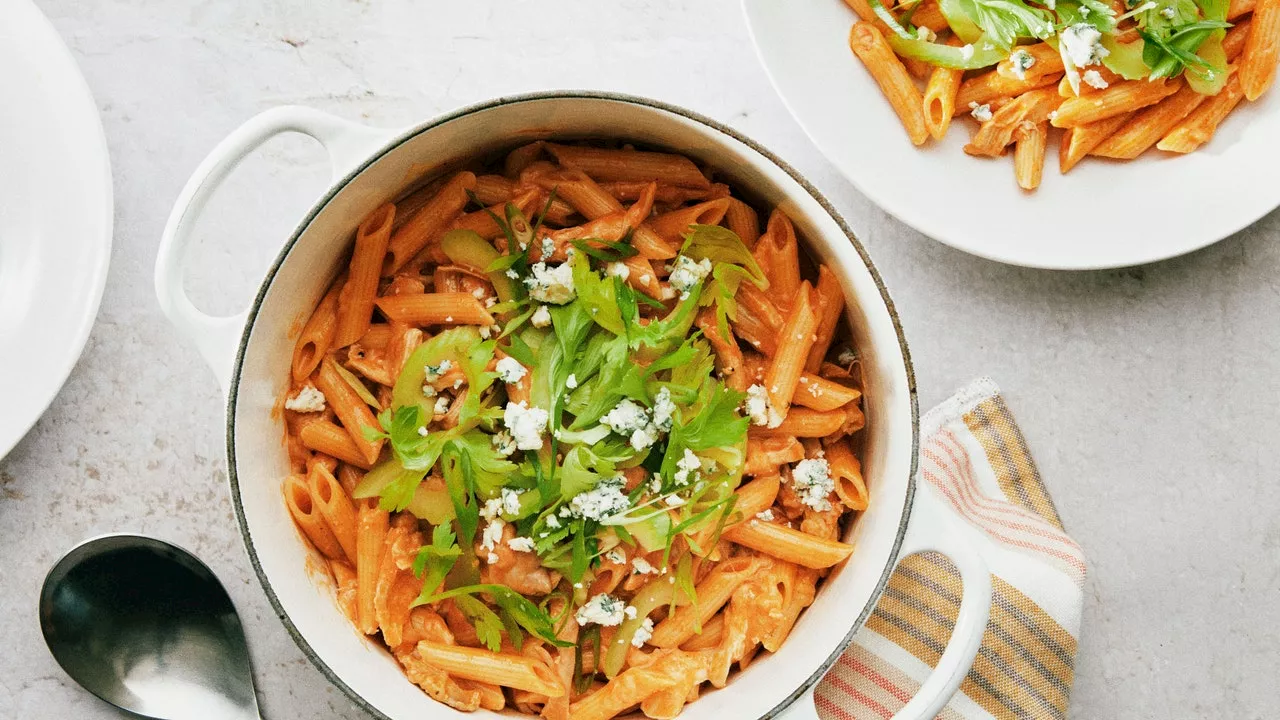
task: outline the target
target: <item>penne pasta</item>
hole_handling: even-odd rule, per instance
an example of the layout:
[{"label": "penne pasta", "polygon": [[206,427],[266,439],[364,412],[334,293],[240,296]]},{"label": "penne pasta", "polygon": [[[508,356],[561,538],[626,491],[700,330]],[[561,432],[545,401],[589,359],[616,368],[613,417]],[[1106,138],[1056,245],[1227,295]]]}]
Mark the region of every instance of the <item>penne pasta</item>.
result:
[{"label": "penne pasta", "polygon": [[343,286],[342,279],[331,286],[304,326],[295,346],[291,364],[291,374],[295,383],[303,383],[318,367],[325,353],[329,351],[337,328],[337,312],[339,295]]},{"label": "penne pasta", "polygon": [[359,629],[369,635],[376,633],[378,628],[374,604],[374,594],[383,555],[389,520],[389,513],[378,506],[376,501],[365,501],[359,506],[357,528],[355,561],[357,578],[357,610]]},{"label": "penne pasta", "polygon": [[775,209],[769,218],[766,231],[761,237],[752,253],[763,270],[769,282],[769,289],[772,295],[780,301],[780,308],[785,309],[795,296],[800,284],[798,246],[794,227],[789,217],[781,209]]},{"label": "penne pasta", "polygon": [[816,339],[817,319],[811,307],[811,287],[807,281],[803,281],[791,305],[791,310],[780,332],[780,339],[778,351],[765,371],[764,384],[769,397],[770,406],[785,418],[794,396],[810,350]]},{"label": "penne pasta", "polygon": [[311,472],[313,467],[322,467],[329,471],[331,474],[336,471],[338,464],[338,460],[330,456],[320,453],[312,453],[310,458],[307,459],[306,464],[307,474]]},{"label": "penne pasta", "polygon": [[760,476],[742,486],[737,490],[738,499],[735,505],[735,512],[747,520],[768,509],[772,506],[778,494],[780,487],[780,478],[777,474]]},{"label": "penne pasta", "polygon": [[696,604],[683,605],[655,627],[649,643],[660,648],[675,648],[699,632],[702,624],[710,620],[724,605],[738,587],[760,569],[761,564],[755,557],[737,557],[717,564],[704,580],[696,584],[695,593],[698,600]]},{"label": "penne pasta", "polygon": [[[562,198],[577,212],[590,221],[613,214],[625,212],[621,202],[606,191],[588,175],[580,170],[573,170],[561,174],[542,177],[538,182],[545,190],[554,190],[558,197]],[[639,199],[646,187],[642,187],[634,200]]]},{"label": "penne pasta", "polygon": [[1045,121],[1065,103],[1054,88],[1040,88],[1022,94],[997,110],[989,121],[985,122],[964,149],[967,154],[996,157],[1002,155],[1007,147],[1015,141],[1015,134],[1024,122],[1039,123]]},{"label": "penne pasta", "polygon": [[1238,73],[1233,73],[1221,91],[1216,95],[1208,98],[1164,136],[1157,144],[1157,148],[1166,152],[1185,153],[1192,152],[1211,139],[1221,123],[1240,102],[1245,97]]},{"label": "penne pasta", "polygon": [[321,420],[304,425],[298,433],[299,441],[309,449],[332,456],[342,461],[366,470],[372,466],[372,462],[367,459],[346,430],[335,424]]},{"label": "penne pasta", "polygon": [[559,697],[566,693],[552,669],[544,664],[527,657],[439,643],[424,640],[418,643],[415,652],[426,662],[455,676],[538,693],[550,697]]},{"label": "penne pasta", "polygon": [[284,482],[283,489],[286,506],[295,523],[315,548],[326,557],[338,560],[344,559],[345,555],[342,547],[316,507],[305,477],[300,475],[290,475]]},{"label": "penne pasta", "polygon": [[824,411],[813,410],[802,407],[792,407],[778,426],[772,427],[753,426],[749,433],[763,437],[790,436],[804,438],[817,438],[824,437],[840,431],[849,417],[843,408],[834,410]]},{"label": "penne pasta", "polygon": [[1252,21],[1247,19],[1234,25],[1226,34],[1222,42],[1223,51],[1229,63],[1234,61],[1242,54],[1252,27]]},{"label": "penne pasta", "polygon": [[[332,358],[327,356],[321,364],[316,380],[316,385],[325,396],[327,401],[337,415],[365,463],[372,465],[377,459],[384,443],[384,439],[370,440],[363,435],[364,428],[380,429],[372,412],[364,401],[339,373]],[[342,456],[336,453],[329,453],[342,460]]]},{"label": "penne pasta", "polygon": [[368,216],[357,228],[354,248],[347,279],[338,298],[337,323],[333,346],[337,348],[345,347],[359,340],[369,328],[372,318],[374,301],[389,240],[396,209],[393,204],[388,203],[381,206]]},{"label": "penne pasta", "polygon": [[607,720],[640,703],[645,699],[692,678],[697,679],[706,677],[705,659],[700,655],[674,650],[656,653],[655,657],[646,665],[628,669],[601,688],[574,702],[570,707],[570,717],[574,720]]},{"label": "penne pasta", "polygon": [[683,236],[693,224],[718,225],[727,213],[730,204],[728,198],[719,198],[653,217],[648,221],[648,226],[670,245],[677,247],[683,243]]},{"label": "penne pasta", "polygon": [[879,24],[883,22],[876,16],[867,0],[844,0],[845,4],[854,12],[861,21]]},{"label": "penne pasta", "polygon": [[747,454],[748,458],[743,473],[748,476],[777,475],[780,466],[802,460],[805,456],[804,448],[796,437],[775,436],[773,437],[752,437],[748,439]]},{"label": "penne pasta", "polygon": [[370,326],[364,335],[360,338],[359,343],[362,347],[369,349],[381,349],[386,347],[395,332],[391,325],[384,323],[375,323]]},{"label": "penne pasta", "polygon": [[739,287],[736,299],[742,308],[746,308],[752,317],[758,318],[762,325],[775,334],[780,331],[785,321],[784,315],[770,297],[769,292],[760,290],[752,283],[743,283]]},{"label": "penne pasta", "polygon": [[330,470],[324,464],[315,464],[308,470],[307,483],[313,508],[317,510],[340,546],[346,559],[351,562],[355,562],[357,557],[356,546],[356,511],[350,499]]},{"label": "penne pasta", "polygon": [[829,350],[845,306],[843,291],[834,273],[824,265],[819,268],[819,275],[814,294],[814,303],[818,321],[814,342],[805,361],[805,370],[812,373],[817,372]]},{"label": "penne pasta", "polygon": [[393,273],[401,269],[454,221],[468,201],[467,191],[476,189],[476,176],[470,172],[462,172],[455,175],[415,214],[401,227],[392,233],[388,243],[387,254],[384,272]]},{"label": "penne pasta", "polygon": [[805,373],[798,378],[798,383],[792,402],[797,405],[815,410],[824,411],[833,410],[840,408],[861,397],[860,391],[827,379],[815,374]]},{"label": "penne pasta", "polygon": [[964,73],[964,71],[940,66],[933,68],[923,95],[923,112],[925,126],[930,136],[935,140],[940,140],[945,136],[955,112],[958,93]]},{"label": "penne pasta", "polygon": [[1266,92],[1274,81],[1277,65],[1280,60],[1280,0],[1257,0],[1252,17],[1251,27],[1239,62],[1238,73],[1243,96],[1250,101],[1256,100]]},{"label": "penne pasta", "polygon": [[842,438],[824,445],[825,457],[828,463],[830,474],[834,482],[834,490],[847,509],[858,511],[866,509],[869,503],[867,490],[859,461],[846,440]]},{"label": "penne pasta", "polygon": [[659,182],[673,185],[700,188],[709,187],[710,183],[702,173],[688,158],[672,154],[626,150],[615,150],[548,143],[544,146],[563,166],[582,171],[597,181],[632,181]]},{"label": "penne pasta", "polygon": [[700,312],[695,321],[697,325],[702,331],[716,356],[716,366],[719,371],[728,376],[733,376],[742,367],[743,359],[741,350],[728,328],[719,328],[714,309],[707,308]]},{"label": "penne pasta", "polygon": [[760,235],[758,214],[751,206],[736,198],[729,198],[729,204],[724,217],[724,224],[742,240],[748,249],[754,248]]},{"label": "penne pasta", "polygon": [[922,145],[928,137],[928,130],[924,120],[923,99],[902,62],[893,52],[879,29],[866,21],[855,23],[849,37],[849,45],[870,73],[898,116],[913,145]]},{"label": "penne pasta", "polygon": [[470,293],[460,292],[443,292],[415,295],[405,295],[377,298],[376,307],[393,321],[417,326],[450,325],[473,325],[488,326],[494,323],[493,317],[479,300]]},{"label": "penne pasta", "polygon": [[703,625],[702,632],[695,635],[679,647],[682,651],[697,651],[713,649],[719,646],[723,640],[724,626],[724,612],[716,615]]},{"label": "penne pasta", "polygon": [[955,102],[958,107],[971,109],[979,105],[987,104],[1002,99],[1020,96],[1030,91],[1049,86],[1056,86],[1062,75],[1054,73],[1037,76],[1033,79],[1029,76],[1027,80],[1020,80],[1002,75],[995,71],[970,78],[961,83]]},{"label": "penne pasta", "polygon": [[847,558],[853,550],[852,546],[833,540],[822,539],[798,530],[756,519],[750,519],[725,530],[726,539],[779,559],[813,569],[824,569],[835,565]]},{"label": "penne pasta", "polygon": [[791,592],[781,611],[782,616],[777,623],[762,639],[762,647],[771,652],[776,652],[790,633],[803,610],[812,604],[816,596],[817,571],[806,568],[798,568],[793,577]]},{"label": "penne pasta", "polygon": [[932,0],[923,0],[923,2],[917,2],[909,3],[912,7],[910,19],[912,24],[918,28],[925,27],[935,33],[941,33],[949,29],[948,22],[943,14],[939,3]]},{"label": "penne pasta", "polygon": [[1019,46],[1018,51],[1030,57],[1032,63],[1021,71],[1021,78],[1018,69],[1014,67],[1013,57],[1007,58],[998,63],[995,67],[995,73],[1004,79],[1015,82],[1035,82],[1044,77],[1064,72],[1064,65],[1061,54],[1052,44],[1042,42],[1030,45]]},{"label": "penne pasta", "polygon": [[1047,141],[1047,124],[1022,120],[1015,132],[1015,146],[1014,159],[1015,177],[1018,184],[1023,190],[1033,190],[1039,187],[1042,177]]},{"label": "penne pasta", "polygon": [[503,175],[492,174],[476,175],[473,191],[477,200],[484,205],[500,207],[515,198],[515,183]]},{"label": "penne pasta", "polygon": [[1206,96],[1195,91],[1192,87],[1182,84],[1178,92],[1154,105],[1139,112],[1103,141],[1091,153],[1096,155],[1116,159],[1134,159],[1154,145],[1205,100]]},{"label": "penne pasta", "polygon": [[[655,202],[662,204],[677,205],[689,202],[695,202],[717,197],[729,197],[728,187],[722,184],[714,183],[706,187],[686,187],[660,183],[656,189]],[[649,182],[635,181],[599,182],[600,187],[621,202],[630,202],[636,200],[647,186]]]},{"label": "penne pasta", "polygon": [[1065,129],[1059,148],[1059,168],[1061,173],[1066,173],[1095,148],[1131,120],[1137,112],[1133,111],[1085,125]]},{"label": "penne pasta", "polygon": [[1178,83],[1161,80],[1121,81],[1090,95],[1065,99],[1050,122],[1054,127],[1074,127],[1092,123],[1152,105],[1175,93],[1178,89]]},{"label": "penne pasta", "polygon": [[525,170],[534,163],[539,161],[545,152],[545,141],[539,140],[519,147],[507,154],[503,164],[503,175],[509,179],[519,178]]}]

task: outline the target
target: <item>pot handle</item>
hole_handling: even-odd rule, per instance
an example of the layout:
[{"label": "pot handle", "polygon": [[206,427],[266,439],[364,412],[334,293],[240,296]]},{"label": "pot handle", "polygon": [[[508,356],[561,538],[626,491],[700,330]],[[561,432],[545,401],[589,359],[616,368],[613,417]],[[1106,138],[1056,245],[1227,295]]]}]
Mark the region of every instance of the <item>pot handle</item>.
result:
[{"label": "pot handle", "polygon": [[[936,551],[948,557],[960,571],[963,585],[961,604],[951,637],[936,666],[914,696],[893,716],[893,720],[932,720],[952,697],[967,674],[979,650],[987,624],[993,595],[991,574],[979,546],[962,523],[941,500],[931,486],[921,481],[914,496],[910,523],[899,554],[899,560],[918,553]],[[817,720],[812,687],[780,715],[778,720]]]},{"label": "pot handle", "polygon": [[186,294],[183,281],[186,256],[193,236],[192,231],[213,193],[243,159],[271,138],[286,132],[298,132],[312,137],[324,147],[329,155],[334,183],[342,178],[388,139],[390,131],[358,124],[307,107],[281,106],[264,112],[248,120],[217,145],[193,172],[174,205],[163,232],[156,263],[155,288],[162,311],[181,333],[194,343],[200,354],[213,371],[224,392],[228,390],[235,352],[248,310],[226,316],[209,315],[196,308]]}]

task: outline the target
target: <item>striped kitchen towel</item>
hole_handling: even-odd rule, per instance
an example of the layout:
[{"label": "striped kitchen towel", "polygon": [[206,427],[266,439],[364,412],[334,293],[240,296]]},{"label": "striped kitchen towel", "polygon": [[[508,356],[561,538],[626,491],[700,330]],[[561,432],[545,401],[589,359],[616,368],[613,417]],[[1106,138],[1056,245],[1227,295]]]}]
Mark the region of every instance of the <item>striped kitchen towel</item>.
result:
[{"label": "striped kitchen towel", "polygon": [[[992,573],[994,599],[982,646],[960,690],[938,717],[945,720],[1064,719],[1067,715],[1081,615],[1086,563],[1080,547],[1067,535],[1019,429],[993,381],[983,377],[925,415],[921,422],[920,477],[965,523],[981,547]],[[815,697],[819,716],[826,720],[889,719],[917,690],[945,648],[959,607],[961,587],[960,575],[943,556],[931,553],[906,558],[898,567],[876,609],[847,652],[817,688]]]}]

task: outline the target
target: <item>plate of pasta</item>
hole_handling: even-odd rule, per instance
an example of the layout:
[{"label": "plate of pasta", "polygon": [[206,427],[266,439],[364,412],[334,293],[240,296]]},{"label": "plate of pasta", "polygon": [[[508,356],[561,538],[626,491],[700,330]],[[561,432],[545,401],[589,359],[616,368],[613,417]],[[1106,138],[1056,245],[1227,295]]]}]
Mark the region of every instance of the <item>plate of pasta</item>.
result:
[{"label": "plate of pasta", "polygon": [[[286,624],[316,665],[369,711],[391,718],[458,712],[507,712],[563,720],[621,718],[814,717],[809,692],[867,615],[899,554],[936,548],[954,557],[967,582],[957,631],[936,673],[900,717],[933,717],[962,677],[984,628],[991,580],[979,555],[913,492],[915,409],[906,352],[883,287],[856,242],[820,197],[762,149],[693,113],[631,97],[579,93],[524,96],[466,109],[390,139],[309,110],[287,108],[255,118],[210,156],[178,204],[162,245],[158,289],[170,315],[188,331],[242,325],[228,376],[228,443],[233,497],[254,565]],[[179,310],[181,251],[198,197],[235,159],[278,131],[311,133],[331,149],[339,177],[284,249],[247,317],[213,319]],[[232,350],[225,346],[208,359],[219,373]]]},{"label": "plate of pasta", "polygon": [[1280,148],[1280,93],[1271,90],[1280,49],[1280,5],[1273,0],[913,0],[852,0],[784,5],[766,0],[743,0],[755,45],[777,90],[808,135],[864,194],[906,223],[940,241],[970,253],[1011,264],[1056,269],[1097,269],[1156,261],[1204,247],[1252,223],[1280,204],[1280,170],[1270,160]]}]

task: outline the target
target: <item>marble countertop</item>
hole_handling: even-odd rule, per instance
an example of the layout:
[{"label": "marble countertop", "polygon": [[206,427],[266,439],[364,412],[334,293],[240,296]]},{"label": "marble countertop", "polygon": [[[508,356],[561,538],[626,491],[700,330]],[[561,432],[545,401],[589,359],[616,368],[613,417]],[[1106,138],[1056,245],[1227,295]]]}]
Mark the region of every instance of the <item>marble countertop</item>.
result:
[{"label": "marble countertop", "polygon": [[[1091,559],[1091,570],[1071,714],[1075,718],[1263,717],[1280,697],[1271,667],[1280,655],[1280,482],[1280,412],[1280,213],[1193,256],[1111,272],[1053,273],[1007,267],[951,251],[885,215],[836,174],[800,131],[766,82],[735,0],[432,3],[397,0],[198,2],[38,0],[75,53],[101,110],[115,174],[116,226],[111,271],[97,324],[76,370],[43,419],[0,465],[0,638],[0,716],[30,718],[115,718],[121,715],[69,682],[42,645],[34,605],[44,571],[63,550],[83,537],[117,529],[154,533],[200,553],[225,581],[248,626],[264,714],[268,718],[364,717],[305,660],[274,616],[253,576],[231,514],[222,449],[222,406],[212,375],[161,316],[151,288],[153,262],[164,219],[188,173],[217,141],[253,113],[284,103],[301,103],[381,126],[403,125],[470,102],[506,93],[549,88],[611,89],[662,98],[725,121],[784,156],[828,195],[862,238],[898,303],[916,364],[922,407],[929,407],[975,376],[989,374],[1004,388],[1067,525]],[[199,304],[212,311],[234,311],[250,297],[267,263],[326,180],[323,152],[308,139],[276,139],[240,169],[207,216],[188,283]]]}]

